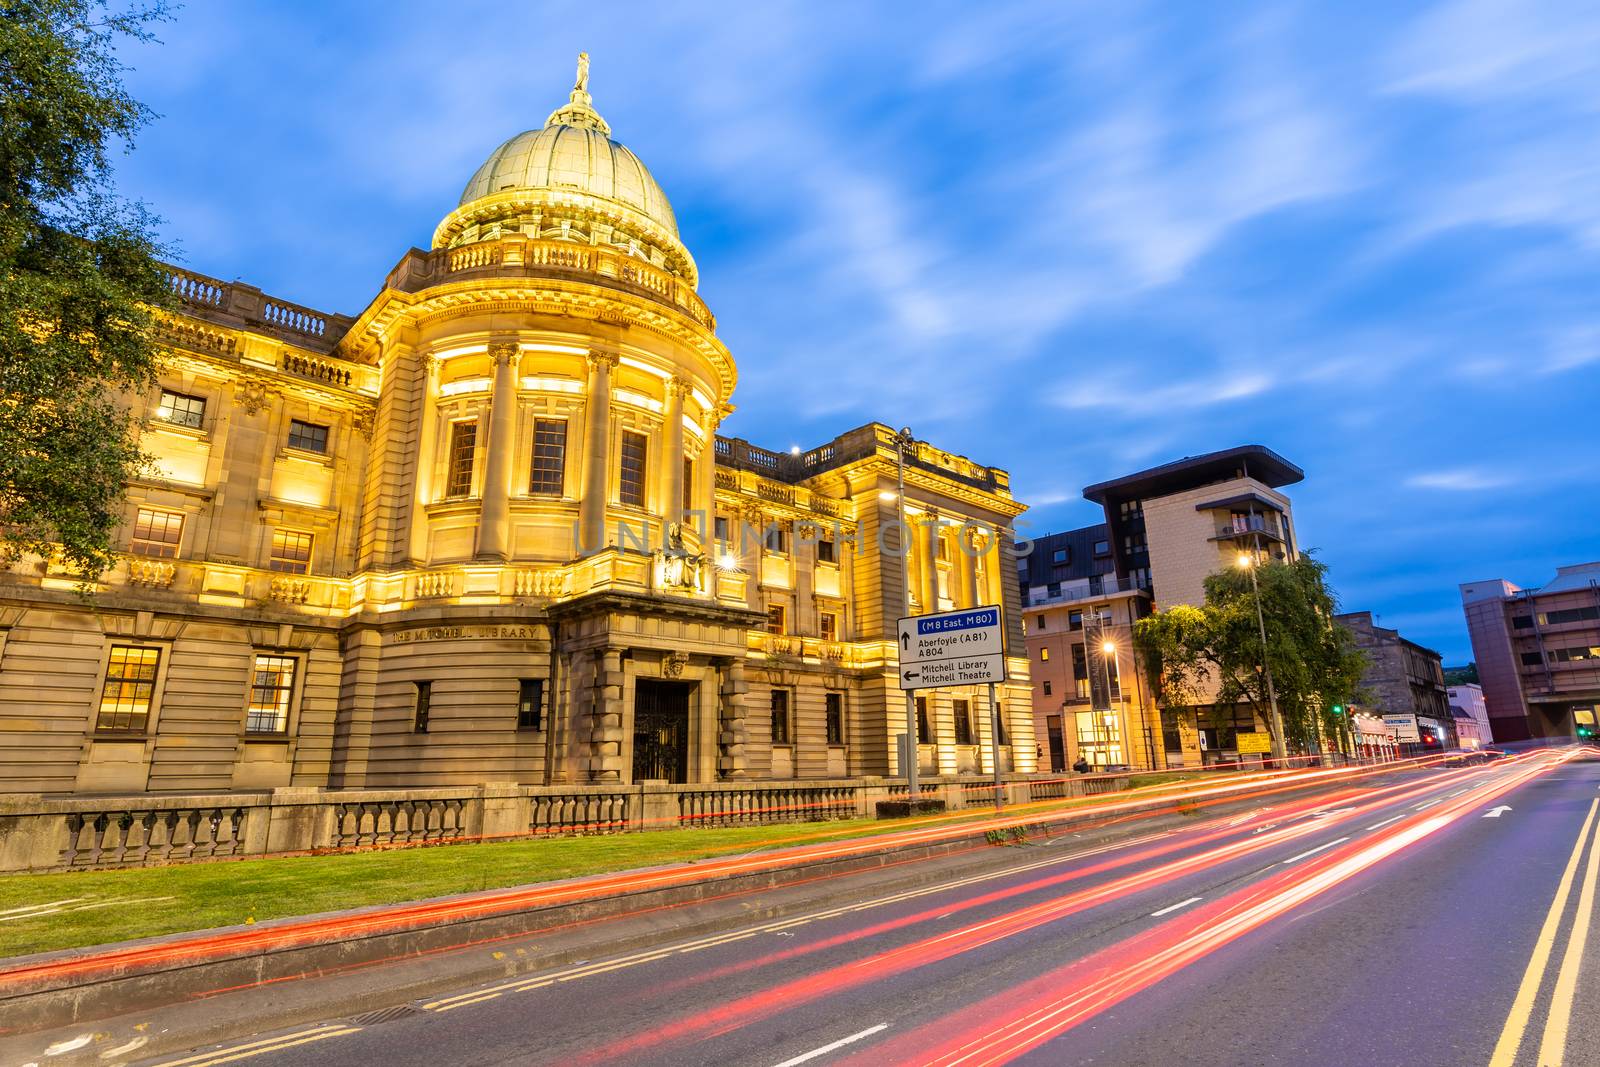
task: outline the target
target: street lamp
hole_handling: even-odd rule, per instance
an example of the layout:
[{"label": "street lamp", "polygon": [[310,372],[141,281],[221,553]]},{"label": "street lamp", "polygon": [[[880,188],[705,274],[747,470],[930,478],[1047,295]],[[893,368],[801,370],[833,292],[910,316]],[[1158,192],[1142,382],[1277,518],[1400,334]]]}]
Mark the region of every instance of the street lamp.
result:
[{"label": "street lamp", "polygon": [[[910,577],[906,563],[909,557],[908,546],[909,525],[905,501],[905,463],[907,450],[915,446],[916,441],[910,428],[906,427],[897,432],[893,438],[897,456],[897,495],[899,563],[902,581],[902,616],[911,616],[910,589]],[[914,690],[906,689],[905,694],[906,736],[908,740],[905,756],[908,793],[911,814],[916,814],[919,789],[918,778],[918,734]]]},{"label": "street lamp", "polygon": [[1269,696],[1273,733],[1273,757],[1276,763],[1286,758],[1286,747],[1282,722],[1268,656],[1268,645],[1258,581],[1255,568],[1255,558],[1246,552],[1238,555],[1238,565],[1249,573],[1251,581],[1263,653],[1262,665]]}]

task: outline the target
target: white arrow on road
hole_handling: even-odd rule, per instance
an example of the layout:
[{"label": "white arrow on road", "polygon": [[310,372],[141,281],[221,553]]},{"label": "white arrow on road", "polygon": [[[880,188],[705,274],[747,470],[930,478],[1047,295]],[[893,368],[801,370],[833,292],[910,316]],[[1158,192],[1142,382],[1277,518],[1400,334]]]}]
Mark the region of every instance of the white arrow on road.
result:
[{"label": "white arrow on road", "polygon": [[1500,805],[1484,813],[1483,818],[1499,818],[1505,812],[1513,810],[1511,806],[1507,805]]}]

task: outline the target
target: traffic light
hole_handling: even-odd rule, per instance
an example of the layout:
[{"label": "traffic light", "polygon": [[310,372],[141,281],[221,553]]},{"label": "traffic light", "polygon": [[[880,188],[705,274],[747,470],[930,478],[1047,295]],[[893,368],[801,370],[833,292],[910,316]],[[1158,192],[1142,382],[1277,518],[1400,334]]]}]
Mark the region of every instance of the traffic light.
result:
[{"label": "traffic light", "polygon": [[1586,725],[1577,725],[1577,736],[1582,739],[1586,739],[1592,737],[1594,733],[1593,727]]},{"label": "traffic light", "polygon": [[1336,704],[1331,707],[1331,712],[1336,716],[1344,715],[1344,706]]}]

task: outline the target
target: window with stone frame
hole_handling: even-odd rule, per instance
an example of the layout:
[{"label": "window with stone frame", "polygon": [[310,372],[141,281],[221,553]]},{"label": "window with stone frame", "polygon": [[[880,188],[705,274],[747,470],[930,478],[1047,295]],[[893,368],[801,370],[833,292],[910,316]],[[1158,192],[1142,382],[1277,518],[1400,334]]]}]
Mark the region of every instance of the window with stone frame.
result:
[{"label": "window with stone frame", "polygon": [[561,497],[564,493],[564,476],[568,423],[565,419],[537,418],[534,424],[534,440],[530,474],[529,492],[534,495]]},{"label": "window with stone frame", "polygon": [[544,684],[542,679],[522,679],[519,684],[519,690],[517,710],[517,730],[536,732],[542,730],[543,688]]},{"label": "window with stone frame", "polygon": [[314,540],[314,536],[310,533],[281,528],[273,528],[268,569],[282,573],[299,574],[308,574]]},{"label": "window with stone frame", "polygon": [[619,500],[622,505],[643,508],[646,502],[645,490],[648,452],[648,439],[643,433],[625,431],[622,435],[619,463]]},{"label": "window with stone frame", "polygon": [[781,604],[770,604],[767,610],[766,631],[771,634],[779,635],[787,633],[786,607]]},{"label": "window with stone frame", "polygon": [[193,429],[203,428],[207,401],[203,397],[163,389],[157,411],[157,418],[167,423]]},{"label": "window with stone frame", "polygon": [[825,722],[826,744],[838,746],[845,744],[844,709],[844,693],[836,691],[827,691],[825,695]]},{"label": "window with stone frame", "polygon": [[96,731],[109,732],[142,733],[146,731],[155,693],[161,653],[160,648],[118,645],[112,647],[108,660],[96,722]]},{"label": "window with stone frame", "polygon": [[183,513],[144,507],[138,507],[128,551],[135,555],[160,558],[175,558],[179,550],[184,522]]},{"label": "window with stone frame", "polygon": [[838,614],[828,611],[819,612],[819,634],[822,640],[831,642],[838,641]]},{"label": "window with stone frame", "polygon": [[325,455],[328,449],[329,427],[292,418],[286,446],[295,449]]},{"label": "window with stone frame", "polygon": [[693,458],[685,457],[683,461],[682,471],[683,481],[682,485],[681,504],[682,511],[686,514],[694,510],[695,494],[694,481],[695,467]]},{"label": "window with stone frame", "polygon": [[288,729],[297,663],[293,657],[272,653],[257,653],[254,658],[252,682],[245,726],[247,734],[284,734]]},{"label": "window with stone frame", "polygon": [[771,723],[771,742],[775,745],[792,743],[792,728],[789,690],[784,689],[772,689],[770,697]]},{"label": "window with stone frame", "polygon": [[467,497],[472,494],[477,426],[476,420],[457,421],[451,424],[445,494],[446,497]]},{"label": "window with stone frame", "polygon": [[431,710],[431,680],[415,681],[413,713],[413,733],[427,733],[429,729],[429,723]]},{"label": "window with stone frame", "polygon": [[955,744],[960,745],[971,745],[975,743],[974,739],[970,703],[968,699],[954,699],[953,704],[953,712]]},{"label": "window with stone frame", "polygon": [[934,742],[929,714],[928,698],[919,696],[915,700],[915,704],[918,738],[919,743],[930,743]]}]

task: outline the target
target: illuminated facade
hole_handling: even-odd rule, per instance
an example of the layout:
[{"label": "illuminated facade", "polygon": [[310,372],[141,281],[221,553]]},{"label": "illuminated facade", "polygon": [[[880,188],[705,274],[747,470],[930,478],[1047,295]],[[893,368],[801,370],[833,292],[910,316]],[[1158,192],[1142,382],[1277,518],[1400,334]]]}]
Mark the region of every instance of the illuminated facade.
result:
[{"label": "illuminated facade", "polygon": [[[697,273],[663,192],[590,104],[585,64],[566,106],[495,150],[435,232],[431,250],[408,252],[355,319],[288,304],[249,286],[173,271],[181,309],[166,321],[169,354],[159,388],[141,399],[155,471],[128,487],[124,558],[83,601],[72,576],[44,561],[0,574],[0,791],[57,793],[806,778],[896,773],[893,736],[904,728],[891,628],[907,594],[916,612],[1003,602],[1014,631],[1013,684],[1001,687],[1006,770],[1033,771],[1035,750],[1016,597],[1011,525],[1018,513],[1005,472],[919,443],[906,460],[907,552],[900,551],[893,431],[873,423],[795,455],[716,435],[731,406],[736,367],[696,289]],[[985,690],[929,692],[924,768],[945,773],[990,768]]]}]

